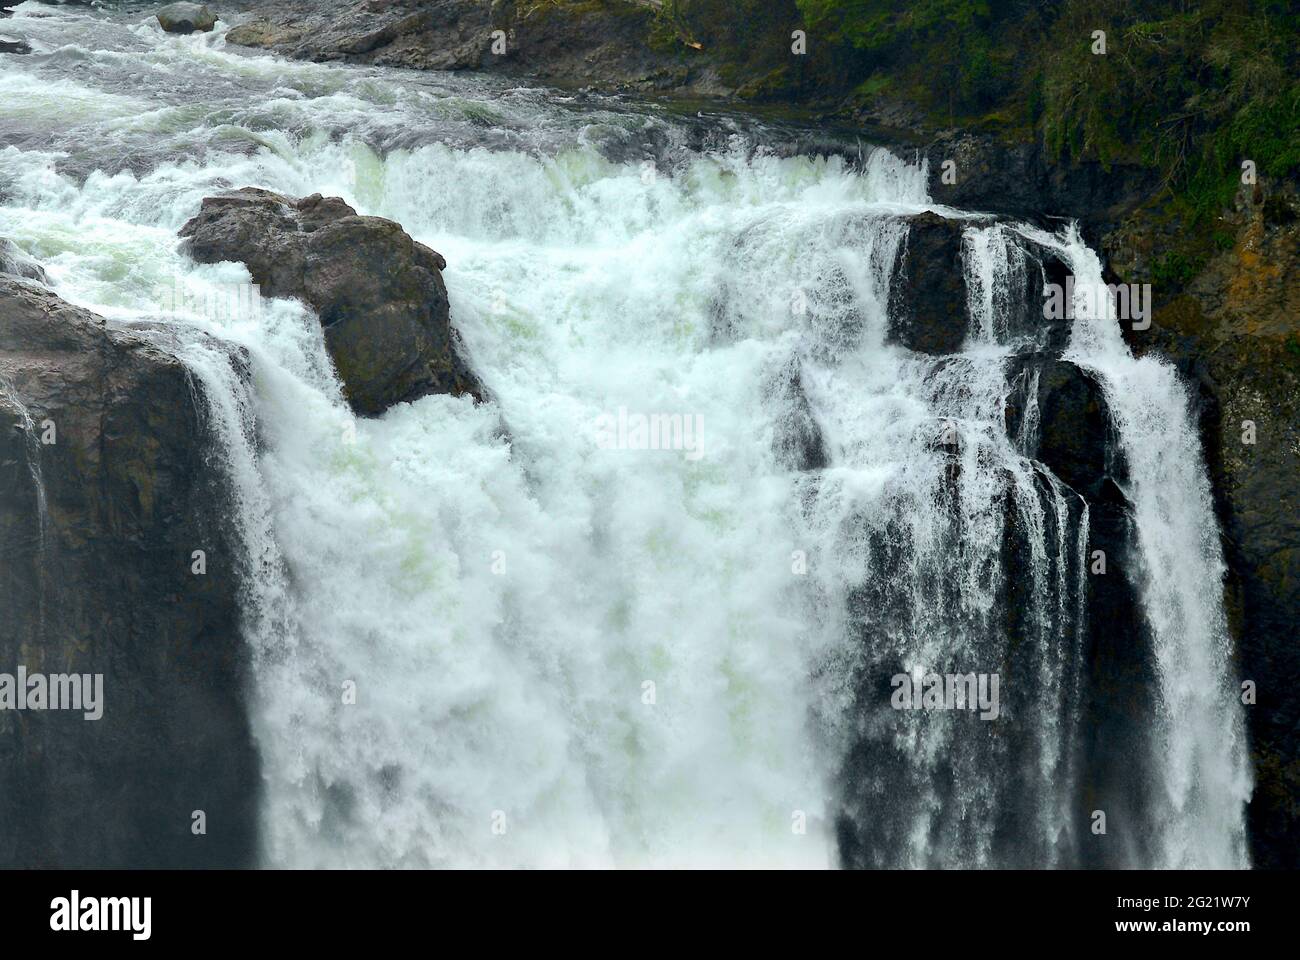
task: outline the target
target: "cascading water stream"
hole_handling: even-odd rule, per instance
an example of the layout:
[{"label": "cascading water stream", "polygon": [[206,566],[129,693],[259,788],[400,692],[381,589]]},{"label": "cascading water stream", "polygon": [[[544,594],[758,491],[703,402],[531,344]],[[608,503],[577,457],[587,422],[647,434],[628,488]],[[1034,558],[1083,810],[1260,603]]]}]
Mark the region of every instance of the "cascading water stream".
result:
[{"label": "cascading water stream", "polygon": [[[1134,507],[1144,615],[1153,637],[1159,683],[1158,728],[1151,742],[1164,780],[1163,801],[1151,830],[1158,836],[1163,866],[1179,868],[1226,868],[1247,864],[1243,808],[1253,789],[1245,741],[1245,723],[1232,670],[1232,648],[1221,591],[1225,569],[1208,478],[1192,418],[1189,392],[1170,365],[1153,358],[1134,359],[1121,339],[1113,301],[1090,294],[1105,288],[1100,261],[1074,232],[1059,242],[1076,278],[1073,335],[1067,357],[1099,375],[1132,478],[1128,496]],[[1051,239],[1030,231],[1039,242]]]},{"label": "cascading water stream", "polygon": [[[550,103],[540,92],[492,88],[478,81],[296,63],[226,52],[222,37],[166,38],[152,28],[60,12],[31,25],[40,58],[0,75],[0,118],[24,128],[24,143],[0,148],[0,231],[45,262],[61,295],[127,325],[160,321],[171,333],[143,330],[188,363],[222,443],[245,557],[246,631],[256,658],[253,719],[265,775],[264,862],[273,866],[832,865],[844,857],[846,823],[856,825],[858,860],[883,866],[1075,864],[1086,827],[1076,746],[1085,624],[1087,504],[1032,457],[1034,417],[1009,439],[1003,413],[1027,266],[1018,237],[1060,249],[1082,281],[1101,277],[1095,256],[1077,239],[973,220],[964,240],[971,332],[961,354],[927,358],[886,342],[892,289],[911,214],[930,208],[926,170],[875,150],[861,163],[773,154],[733,123],[718,137],[654,111]],[[1243,864],[1242,806],[1249,794],[1242,719],[1232,700],[1215,523],[1185,394],[1170,367],[1128,356],[1111,315],[1078,319],[1069,356],[1102,378],[1131,471],[1147,620],[1156,642],[1162,721],[1151,742],[1163,775],[1160,866]],[[288,300],[218,317],[160,308],[158,292],[180,286],[209,303],[249,277],[239,265],[196,266],[177,251],[176,232],[206,195],[239,185],[340,196],[363,212],[392,218],[445,256],[453,317],[491,402],[433,396],[362,421],[346,410],[315,317]],[[1001,672],[1000,725],[969,715],[893,711],[882,675]],[[702,456],[678,450],[601,449],[595,423],[621,411],[699,418]]]}]

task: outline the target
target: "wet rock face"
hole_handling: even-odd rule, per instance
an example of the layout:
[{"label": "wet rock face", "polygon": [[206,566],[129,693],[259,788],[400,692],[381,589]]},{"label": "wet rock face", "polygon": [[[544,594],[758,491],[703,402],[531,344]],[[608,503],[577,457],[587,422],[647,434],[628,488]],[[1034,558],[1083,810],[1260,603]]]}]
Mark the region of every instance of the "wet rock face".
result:
[{"label": "wet rock face", "polygon": [[[251,865],[255,855],[259,771],[242,692],[245,655],[241,636],[235,555],[222,519],[229,492],[209,457],[214,445],[196,398],[198,388],[179,361],[144,338],[116,328],[27,281],[0,277],[0,610],[0,673],[103,675],[100,719],[87,720],[83,710],[0,710],[0,864],[6,867],[238,867]],[[191,832],[196,809],[206,816],[206,835]],[[194,574],[195,550],[204,550],[206,573]]]},{"label": "wet rock face", "polygon": [[172,33],[185,34],[210,31],[215,27],[216,17],[206,5],[187,2],[180,2],[165,6],[157,12],[157,18],[163,30]]},{"label": "wet rock face", "polygon": [[962,270],[962,235],[966,224],[930,212],[909,218],[906,242],[899,256],[898,274],[891,288],[893,299],[890,310],[889,339],[912,350],[933,355],[958,353],[965,341],[968,327],[967,292]]},{"label": "wet rock face", "polygon": [[244,262],[264,296],[299,298],[318,313],[328,348],[353,409],[364,415],[377,415],[397,403],[436,393],[480,395],[479,385],[459,355],[451,325],[441,255],[414,240],[396,223],[381,218],[360,216],[342,200],[315,195],[299,200],[251,188],[204,200],[200,213],[181,229],[190,255],[201,263]]},{"label": "wet rock face", "polygon": [[[1023,453],[1043,464],[1088,506],[1085,613],[1081,629],[1084,654],[1080,765],[1090,807],[1119,813],[1124,817],[1144,817],[1148,784],[1154,776],[1145,737],[1154,721],[1149,692],[1157,681],[1151,672],[1154,659],[1140,601],[1139,585],[1129,572],[1139,569],[1134,550],[1136,532],[1131,505],[1121,490],[1127,482],[1127,466],[1119,448],[1103,387],[1091,373],[1055,355],[1026,354],[1013,358],[1008,369],[1007,432]],[[1081,865],[1105,868],[1129,867],[1138,850],[1093,843],[1080,847]]]},{"label": "wet rock face", "polygon": [[[990,226],[992,220],[950,219],[930,211],[907,218],[908,235],[899,256],[891,292],[888,340],[930,356],[959,353],[967,341],[971,326],[970,287],[965,266],[972,255],[966,235],[970,229]],[[1003,340],[1018,339],[1033,343],[1038,349],[1059,353],[1069,342],[1070,322],[1064,319],[1049,319],[1043,310],[1048,283],[1063,286],[1069,269],[1052,250],[1019,237],[1014,241],[1018,259],[1014,278],[1008,284],[1010,302],[998,305],[1008,327],[999,335]]]},{"label": "wet rock face", "polygon": [[1006,418],[1008,435],[1023,444],[1024,452],[1048,466],[1059,479],[1078,493],[1091,500],[1102,498],[1107,482],[1115,482],[1117,452],[1110,417],[1102,388],[1094,377],[1071,362],[1052,356],[1025,354],[1012,359],[1007,373],[1011,389],[1007,399]]},{"label": "wet rock face", "polygon": [[779,462],[791,470],[814,471],[824,469],[830,461],[826,440],[813,412],[804,385],[801,361],[796,357],[791,357],[785,364],[772,371],[767,380],[765,398],[774,408],[785,412],[778,422],[775,439],[775,452]]}]

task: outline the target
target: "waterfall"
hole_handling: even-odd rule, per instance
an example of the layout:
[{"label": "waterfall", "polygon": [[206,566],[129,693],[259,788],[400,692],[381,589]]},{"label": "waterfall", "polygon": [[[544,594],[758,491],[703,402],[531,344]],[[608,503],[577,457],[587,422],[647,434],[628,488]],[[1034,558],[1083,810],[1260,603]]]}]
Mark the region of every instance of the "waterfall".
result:
[{"label": "waterfall", "polygon": [[[780,154],[764,145],[776,133],[731,122],[714,131],[654,108],[594,101],[581,107],[475,79],[292,62],[226,51],[222,35],[181,38],[62,10],[31,21],[32,40],[49,58],[0,75],[0,113],[33,131],[25,145],[0,148],[0,230],[46,263],[60,296],[151,333],[188,365],[221,445],[212,462],[234,489],[253,677],[253,723],[265,777],[263,859],[267,866],[1077,866],[1090,835],[1080,743],[1086,669],[1089,503],[1036,458],[1038,413],[1032,402],[1010,437],[1004,413],[1013,390],[1036,398],[1039,373],[1016,362],[1038,348],[1027,240],[1060,253],[1081,283],[1101,281],[1099,260],[1078,238],[944,210],[962,221],[967,338],[961,352],[932,358],[891,343],[887,333],[912,215],[931,209],[927,167],[872,149],[860,161]],[[1158,835],[1153,866],[1243,866],[1250,780],[1221,594],[1223,563],[1187,391],[1167,364],[1129,356],[1113,315],[1080,306],[1067,357],[1101,380],[1128,469],[1143,614],[1155,655],[1152,821],[1133,828]],[[364,420],[347,410],[315,317],[293,301],[205,316],[162,304],[159,292],[181,285],[207,304],[250,279],[240,265],[196,266],[177,251],[176,231],[208,194],[240,185],[340,196],[364,213],[390,217],[445,256],[452,315],[489,402],[435,395]],[[951,674],[998,679],[998,713],[894,709],[891,684]],[[624,413],[694,418],[702,454],[600,445],[599,422]],[[85,122],[76,145],[46,115],[75,109]]]},{"label": "waterfall", "polygon": [[1074,232],[1060,241],[1076,278],[1075,322],[1068,356],[1100,376],[1132,479],[1127,495],[1135,509],[1143,613],[1154,640],[1158,679],[1158,725],[1151,742],[1164,783],[1152,829],[1159,839],[1162,866],[1180,868],[1227,868],[1247,865],[1243,809],[1252,787],[1238,687],[1232,669],[1232,648],[1221,591],[1225,569],[1207,474],[1191,412],[1191,397],[1172,366],[1154,357],[1133,358],[1121,338],[1112,301],[1087,295],[1104,286],[1100,261]]}]

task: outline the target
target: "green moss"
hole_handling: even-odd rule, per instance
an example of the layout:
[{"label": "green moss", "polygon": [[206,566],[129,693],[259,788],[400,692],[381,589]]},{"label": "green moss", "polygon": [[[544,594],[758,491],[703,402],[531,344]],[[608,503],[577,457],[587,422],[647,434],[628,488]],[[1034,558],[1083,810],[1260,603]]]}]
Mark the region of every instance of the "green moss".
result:
[{"label": "green moss", "polygon": [[1153,282],[1159,285],[1176,286],[1180,287],[1193,278],[1200,270],[1204,264],[1200,258],[1190,256],[1183,252],[1175,250],[1166,253],[1154,263],[1151,273]]},{"label": "green moss", "polygon": [[738,96],[745,99],[760,99],[778,97],[788,88],[790,82],[789,68],[783,65],[739,87],[737,91]]}]

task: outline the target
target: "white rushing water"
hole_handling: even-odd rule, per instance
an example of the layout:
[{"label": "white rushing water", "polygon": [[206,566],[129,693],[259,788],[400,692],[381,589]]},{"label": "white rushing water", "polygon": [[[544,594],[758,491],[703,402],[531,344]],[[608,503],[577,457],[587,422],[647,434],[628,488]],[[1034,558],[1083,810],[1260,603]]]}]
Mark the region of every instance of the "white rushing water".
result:
[{"label": "white rushing water", "polygon": [[[1072,864],[1088,823],[1076,800],[1087,507],[1002,428],[1012,343],[1004,320],[1026,268],[1017,235],[1059,248],[1080,277],[1101,278],[1096,258],[1077,238],[973,225],[964,244],[972,321],[966,352],[940,362],[885,343],[892,277],[908,229],[902,216],[929,208],[925,170],[876,150],[857,168],[837,159],[774,155],[725,117],[702,150],[699,130],[653,109],[573,103],[481,81],[279,61],[225,50],[222,36],[167,38],[138,17],[105,21],[29,5],[18,11],[38,54],[0,71],[0,233],[43,261],[61,295],[123,323],[159,319],[200,383],[237,496],[254,670],[253,721],[265,777],[264,862],[272,866],[454,866],[835,865],[843,790],[886,801],[872,858],[882,865],[1003,865],[1008,811],[1028,811],[1014,846],[1025,865]],[[1151,744],[1162,772],[1159,867],[1244,864],[1243,804],[1250,794],[1241,711],[1233,706],[1217,532],[1186,395],[1170,367],[1128,356],[1112,317],[1078,321],[1070,355],[1102,379],[1131,470],[1147,615],[1158,659],[1160,725]],[[315,319],[296,302],[231,300],[248,275],[239,265],[196,266],[179,252],[176,233],[206,195],[240,185],[340,196],[364,213],[390,217],[445,256],[453,319],[491,402],[433,396],[363,421],[346,410]],[[903,715],[861,697],[856,680],[897,671],[999,672],[1015,661],[1000,707],[1013,733],[998,738],[967,716]],[[693,417],[700,450],[603,449],[596,424],[621,412]],[[1007,543],[1025,555],[1024,637],[1007,634]],[[873,743],[883,758],[866,773],[843,759],[854,743]],[[177,288],[224,311],[173,311],[163,299]]]},{"label": "white rushing water", "polygon": [[1164,780],[1164,802],[1155,825],[1164,865],[1183,868],[1210,868],[1246,865],[1247,857],[1241,810],[1253,789],[1245,740],[1245,724],[1231,667],[1232,649],[1220,587],[1225,569],[1209,484],[1191,414],[1188,390],[1171,366],[1152,358],[1134,359],[1121,339],[1112,303],[1090,304],[1085,290],[1099,290],[1104,283],[1100,261],[1074,233],[1062,245],[1077,281],[1075,307],[1078,317],[1067,356],[1100,376],[1132,479],[1126,494],[1134,506],[1141,570],[1143,610],[1154,640],[1159,686],[1159,728],[1152,739]]}]

